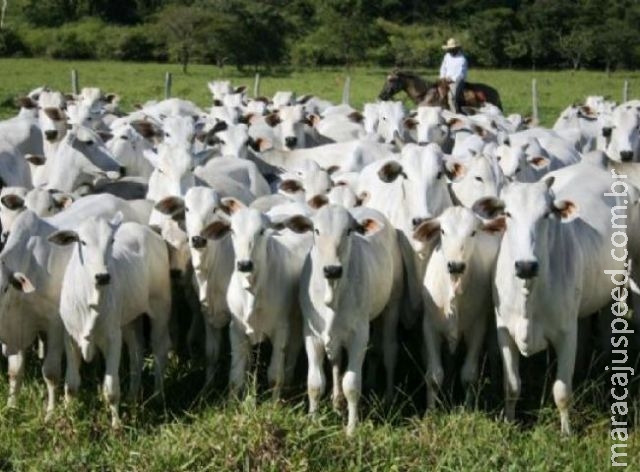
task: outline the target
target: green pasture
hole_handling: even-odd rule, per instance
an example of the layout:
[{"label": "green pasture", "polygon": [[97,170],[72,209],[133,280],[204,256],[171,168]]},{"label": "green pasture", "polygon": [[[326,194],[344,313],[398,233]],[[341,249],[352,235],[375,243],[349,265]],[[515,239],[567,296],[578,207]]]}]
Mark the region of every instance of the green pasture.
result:
[{"label": "green pasture", "polygon": [[[230,79],[235,84],[248,86],[249,93],[253,94],[254,72],[239,73],[234,67],[221,69],[211,65],[190,65],[188,75],[182,74],[179,65],[120,62],[58,61],[42,59],[0,59],[0,118],[10,117],[14,112],[14,98],[44,83],[53,88],[67,91],[71,89],[70,70],[78,70],[80,86],[97,86],[106,91],[119,93],[123,99],[123,108],[127,110],[137,103],[164,98],[164,72],[171,72],[173,77],[172,96],[193,100],[202,107],[210,104],[210,95],[205,82],[216,79]],[[469,80],[491,84],[499,90],[506,113],[531,114],[531,80],[536,78],[539,100],[539,113],[543,125],[551,126],[561,110],[572,103],[583,101],[587,95],[604,95],[620,102],[625,79],[629,81],[629,97],[640,97],[640,72],[620,71],[608,76],[602,72],[579,71],[479,70],[470,71]],[[351,76],[351,104],[357,107],[368,101],[374,101],[382,87],[387,71],[379,68],[355,68],[349,71],[337,67],[310,70],[280,70],[262,74],[260,95],[271,95],[279,90],[292,90],[300,94],[314,94],[338,103],[341,99],[343,85],[347,75]],[[432,70],[418,70],[426,78],[433,78],[437,72]]]}]

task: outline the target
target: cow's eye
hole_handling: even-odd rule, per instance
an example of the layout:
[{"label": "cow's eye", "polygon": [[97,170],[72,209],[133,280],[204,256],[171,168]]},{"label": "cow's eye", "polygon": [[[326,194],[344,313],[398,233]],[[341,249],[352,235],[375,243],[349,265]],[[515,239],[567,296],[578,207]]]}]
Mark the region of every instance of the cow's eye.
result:
[{"label": "cow's eye", "polygon": [[86,246],[86,242],[83,240],[80,241],[80,242],[82,246]]},{"label": "cow's eye", "polygon": [[510,212],[504,212],[504,216],[508,218],[511,218],[512,216]]},{"label": "cow's eye", "polygon": [[516,173],[516,174],[520,172],[521,170],[521,168],[519,167],[517,168],[516,168],[514,173]]},{"label": "cow's eye", "polygon": [[314,231],[315,235],[319,235],[320,234],[318,229],[314,229]]},{"label": "cow's eye", "polygon": [[473,232],[472,230],[471,237],[474,237],[477,233],[477,232],[475,229]]},{"label": "cow's eye", "polygon": [[167,132],[164,133],[165,137],[170,137],[170,134]]},{"label": "cow's eye", "polygon": [[479,176],[475,176],[475,180],[481,182],[483,182],[483,178]]},{"label": "cow's eye", "polygon": [[259,233],[260,236],[263,236],[265,232],[265,228],[262,228]]},{"label": "cow's eye", "polygon": [[445,235],[445,231],[442,229],[440,229],[440,231],[441,235]]},{"label": "cow's eye", "polygon": [[[189,212],[190,211],[188,207],[185,207],[185,212]],[[214,211],[215,213],[215,208]]]},{"label": "cow's eye", "polygon": [[120,139],[124,140],[128,140],[129,139],[128,136],[124,135],[120,136]]},{"label": "cow's eye", "polygon": [[91,140],[87,141],[84,143],[88,146],[90,146],[94,144],[95,143]]}]

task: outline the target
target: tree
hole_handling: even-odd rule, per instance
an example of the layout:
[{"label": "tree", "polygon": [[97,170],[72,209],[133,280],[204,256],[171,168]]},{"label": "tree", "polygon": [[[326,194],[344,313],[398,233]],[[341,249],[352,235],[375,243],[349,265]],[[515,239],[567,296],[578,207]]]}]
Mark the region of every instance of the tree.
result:
[{"label": "tree", "polygon": [[570,61],[574,70],[578,69],[584,60],[588,60],[592,56],[593,50],[593,37],[591,33],[585,29],[575,29],[567,34],[559,36],[558,43],[558,50],[563,57]]},{"label": "tree", "polygon": [[161,32],[164,32],[168,41],[168,48],[170,56],[181,63],[183,72],[187,73],[188,65],[194,55],[201,54],[204,46],[207,33],[207,28],[211,19],[210,15],[205,11],[195,7],[176,5],[170,5],[161,11],[158,16],[157,25]]}]

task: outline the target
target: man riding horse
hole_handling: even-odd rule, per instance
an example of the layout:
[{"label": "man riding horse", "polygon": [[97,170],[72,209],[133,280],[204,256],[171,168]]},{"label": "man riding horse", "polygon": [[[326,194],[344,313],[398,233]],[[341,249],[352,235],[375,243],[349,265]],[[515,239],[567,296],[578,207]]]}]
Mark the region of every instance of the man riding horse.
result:
[{"label": "man riding horse", "polygon": [[461,53],[459,44],[452,37],[443,47],[446,51],[440,71],[441,78],[434,83],[428,83],[413,72],[395,69],[387,78],[378,99],[389,100],[397,93],[403,89],[416,105],[439,106],[458,112],[480,107],[489,102],[502,110],[502,106],[499,94],[496,89],[485,84],[466,82],[467,64],[466,58]]},{"label": "man riding horse", "polygon": [[440,80],[444,80],[448,82],[447,98],[449,109],[459,113],[462,95],[467,76],[468,65],[467,60],[462,51],[461,47],[455,38],[449,38],[446,44],[441,47],[446,51],[440,69]]}]

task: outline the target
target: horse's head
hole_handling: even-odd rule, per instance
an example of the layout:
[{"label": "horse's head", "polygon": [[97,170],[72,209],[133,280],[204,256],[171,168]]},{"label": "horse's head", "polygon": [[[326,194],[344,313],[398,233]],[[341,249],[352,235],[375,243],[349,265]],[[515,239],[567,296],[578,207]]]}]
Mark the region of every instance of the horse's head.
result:
[{"label": "horse's head", "polygon": [[404,80],[400,74],[395,70],[387,76],[387,77],[383,88],[378,97],[381,100],[389,100],[397,93],[403,89],[405,85]]}]

